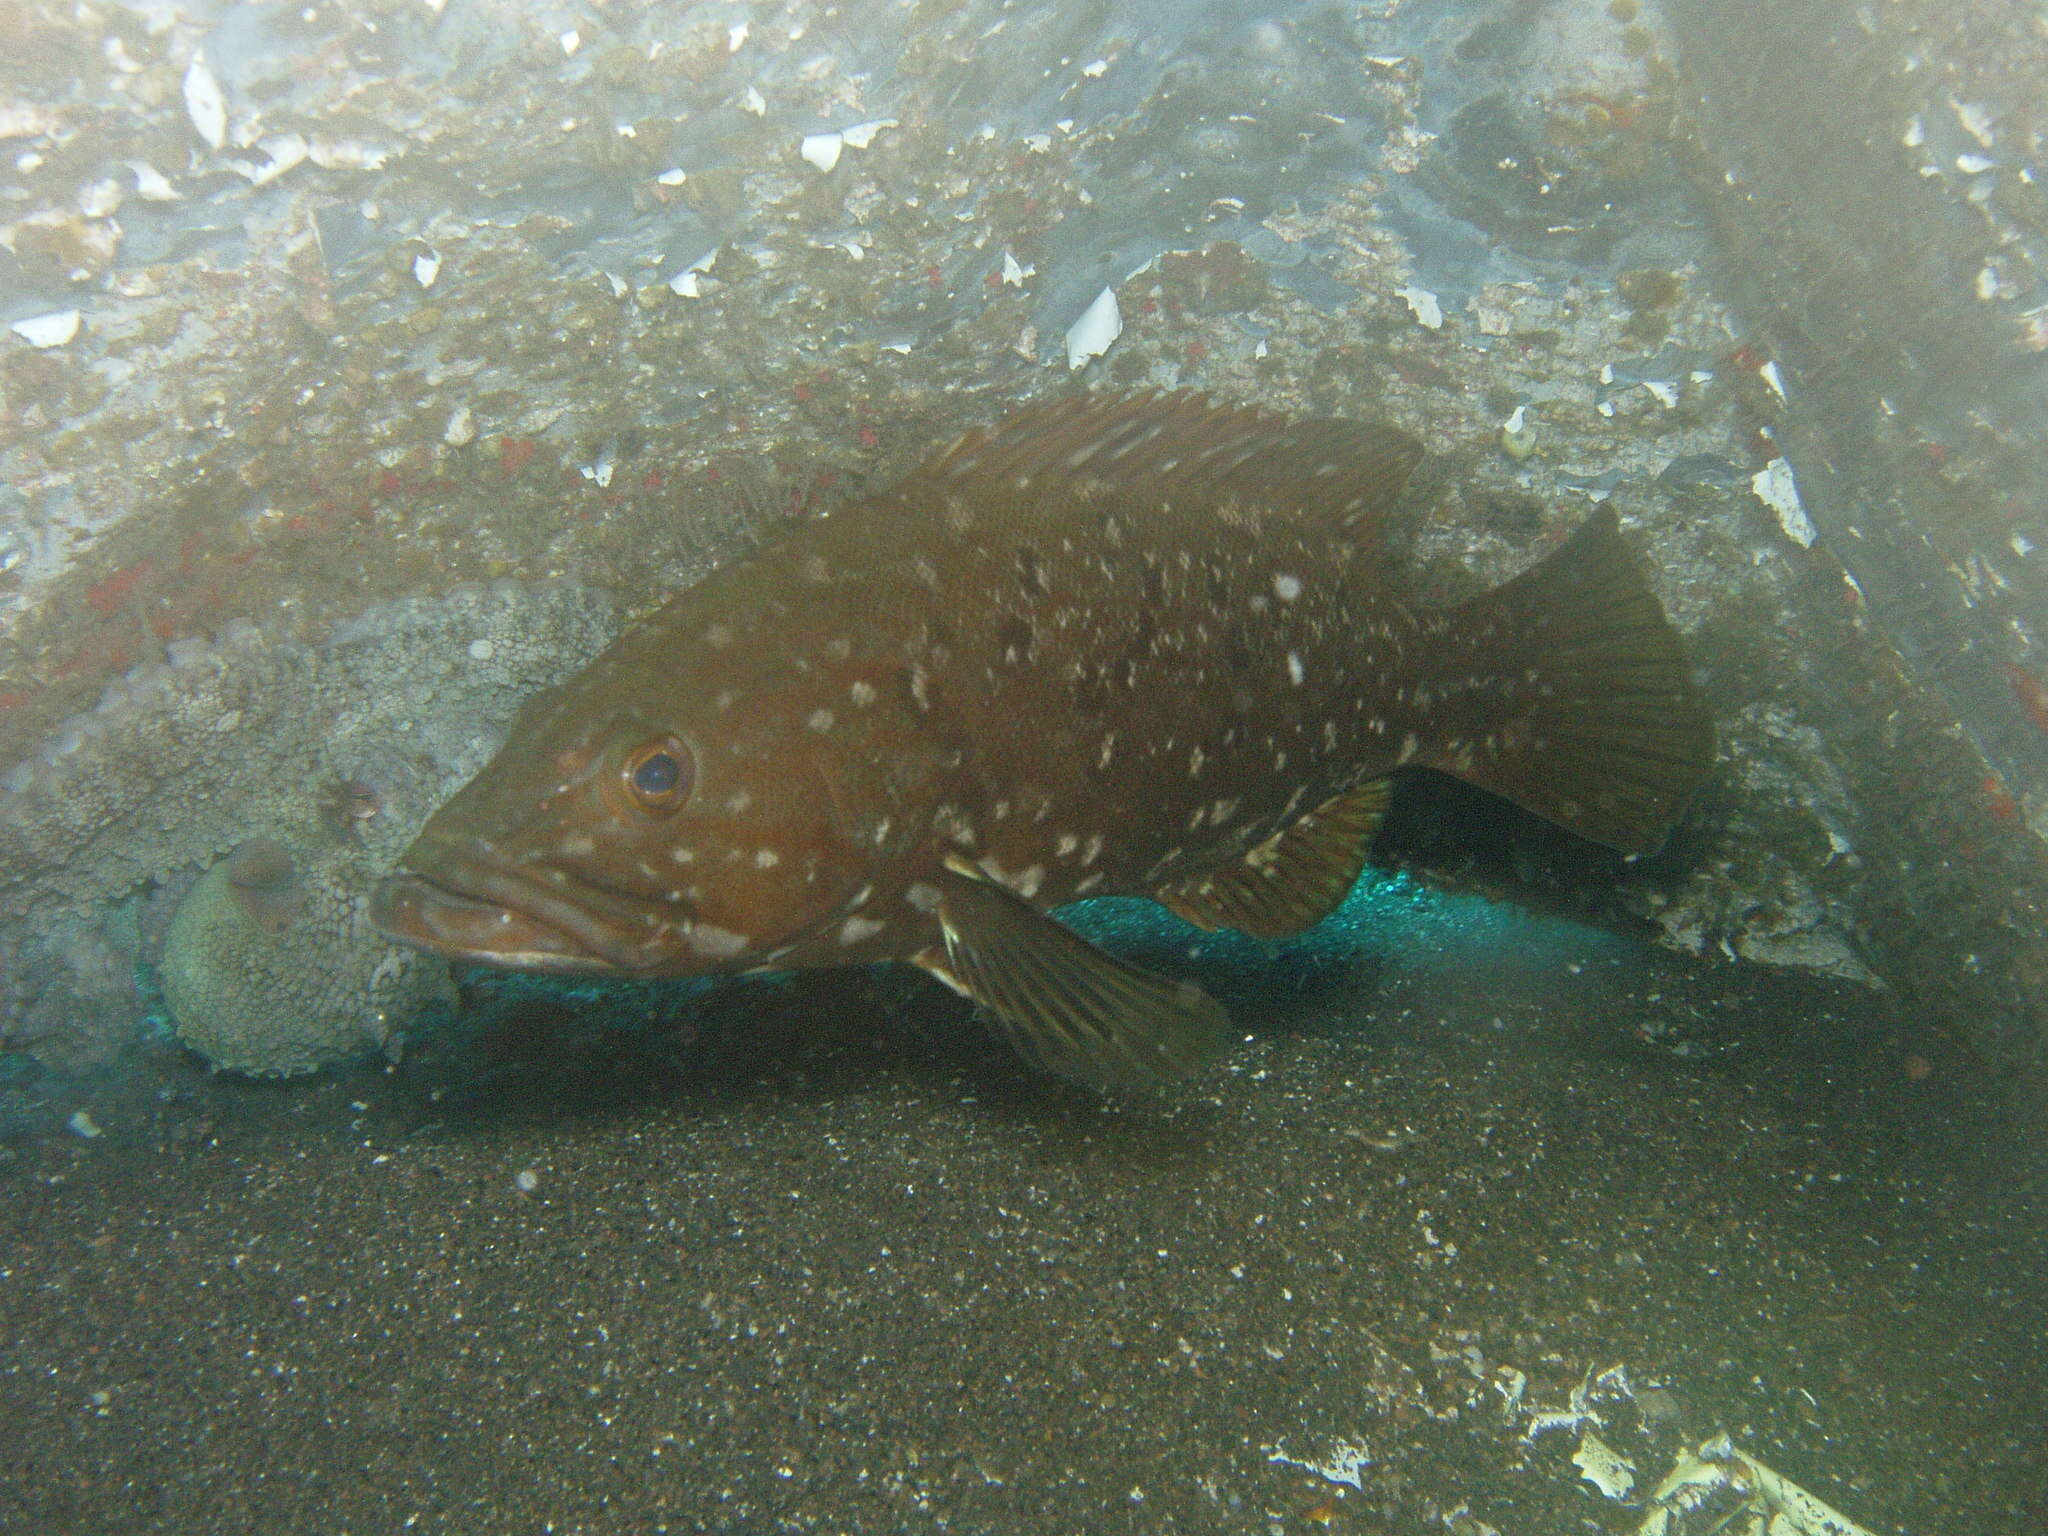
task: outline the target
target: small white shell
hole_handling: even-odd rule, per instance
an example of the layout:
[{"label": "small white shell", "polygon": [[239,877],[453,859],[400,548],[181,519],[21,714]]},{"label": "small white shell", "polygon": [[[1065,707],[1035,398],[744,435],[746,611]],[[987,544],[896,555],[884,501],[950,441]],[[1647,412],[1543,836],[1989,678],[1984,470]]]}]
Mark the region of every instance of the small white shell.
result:
[{"label": "small white shell", "polygon": [[1784,457],[1773,459],[1752,477],[1752,491],[1774,512],[1786,536],[1805,548],[1811,548],[1819,535],[1803,506],[1792,468]]},{"label": "small white shell", "polygon": [[802,158],[822,172],[829,173],[836,165],[841,153],[844,141],[840,133],[826,133],[805,136],[799,145],[799,152]]},{"label": "small white shell", "polygon": [[1113,289],[1105,288],[1066,332],[1065,341],[1069,370],[1078,368],[1091,359],[1104,354],[1121,334],[1121,316]]},{"label": "small white shell", "polygon": [[82,191],[80,197],[80,210],[86,218],[93,219],[106,217],[117,211],[122,200],[122,191],[117,181],[111,177],[105,177],[88,184]]},{"label": "small white shell", "polygon": [[1400,297],[1409,308],[1417,321],[1425,328],[1433,331],[1441,328],[1445,320],[1438,297],[1434,292],[1412,285],[1408,285],[1396,290],[1396,296]]},{"label": "small white shell", "polygon": [[65,344],[72,340],[79,332],[82,316],[77,308],[27,318],[13,323],[10,329],[37,349],[45,349]]},{"label": "small white shell", "polygon": [[866,149],[881,130],[898,126],[898,120],[892,118],[869,121],[840,130],[840,136],[848,147]]},{"label": "small white shell", "polygon": [[137,196],[147,202],[169,202],[179,200],[180,195],[166,177],[146,161],[131,161],[129,167],[135,177]]},{"label": "small white shell", "polygon": [[1590,1431],[1583,1431],[1581,1442],[1572,1459],[1584,1478],[1610,1500],[1626,1499],[1634,1484],[1634,1466],[1615,1452]]},{"label": "small white shell", "polygon": [[833,132],[805,136],[799,147],[800,156],[823,172],[830,172],[836,164],[844,148],[866,149],[882,130],[898,126],[898,120],[891,118],[867,121]]},{"label": "small white shell", "polygon": [[183,81],[183,93],[191,121],[202,139],[215,151],[223,147],[226,137],[227,113],[224,95],[206,60],[203,51],[195,51]]}]

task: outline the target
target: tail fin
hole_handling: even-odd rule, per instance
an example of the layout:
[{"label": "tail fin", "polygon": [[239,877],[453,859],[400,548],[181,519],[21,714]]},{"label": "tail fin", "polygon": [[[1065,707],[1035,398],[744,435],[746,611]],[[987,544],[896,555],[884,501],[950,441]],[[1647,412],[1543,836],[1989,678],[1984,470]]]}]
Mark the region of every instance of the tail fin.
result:
[{"label": "tail fin", "polygon": [[1495,733],[1498,748],[1483,758],[1440,765],[1581,835],[1626,853],[1653,852],[1713,764],[1715,752],[1711,720],[1676,633],[1621,535],[1612,509],[1601,508],[1545,561],[1459,609],[1453,624],[1498,664],[1504,662],[1529,682],[1506,728]]}]

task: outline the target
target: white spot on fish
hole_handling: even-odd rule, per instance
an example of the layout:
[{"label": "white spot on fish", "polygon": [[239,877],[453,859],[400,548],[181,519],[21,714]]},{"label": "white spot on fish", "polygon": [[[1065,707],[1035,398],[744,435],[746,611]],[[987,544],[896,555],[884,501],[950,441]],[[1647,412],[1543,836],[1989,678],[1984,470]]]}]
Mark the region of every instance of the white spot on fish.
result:
[{"label": "white spot on fish", "polygon": [[1273,585],[1276,595],[1284,602],[1291,602],[1298,598],[1302,589],[1302,584],[1299,578],[1291,574],[1281,573],[1274,576]]},{"label": "white spot on fish", "polygon": [[1397,758],[1397,763],[1404,764],[1414,758],[1419,748],[1417,737],[1412,732],[1404,736]]},{"label": "white spot on fish", "polygon": [[1205,761],[1205,754],[1202,747],[1198,744],[1191,750],[1189,766],[1189,777],[1196,777],[1200,775]]},{"label": "white spot on fish", "polygon": [[936,888],[925,882],[914,882],[907,889],[905,895],[910,905],[920,911],[928,912],[936,908],[942,899],[942,893]]},{"label": "white spot on fish", "polygon": [[742,789],[729,796],[725,804],[727,812],[734,815],[744,814],[753,805],[752,797],[749,791]]},{"label": "white spot on fish", "polygon": [[704,633],[705,642],[716,649],[725,649],[731,645],[734,637],[730,628],[722,622],[716,622],[707,627]]},{"label": "white spot on fish", "polygon": [[756,867],[763,870],[774,868],[780,863],[780,856],[778,852],[770,848],[764,847],[757,850],[754,859]]},{"label": "white spot on fish", "polygon": [[713,925],[693,924],[688,931],[689,944],[698,954],[711,959],[729,959],[743,952],[750,946],[751,940],[746,936]]},{"label": "white spot on fish", "polygon": [[1079,838],[1072,834],[1066,833],[1059,836],[1056,842],[1055,852],[1056,857],[1065,858],[1071,856],[1079,846]]},{"label": "white spot on fish", "polygon": [[693,848],[679,846],[671,849],[670,858],[676,864],[688,864],[695,861],[696,854]]},{"label": "white spot on fish", "polygon": [[563,839],[558,849],[564,857],[585,857],[594,852],[595,846],[594,840],[589,835],[573,835]]},{"label": "white spot on fish", "polygon": [[807,724],[809,729],[821,733],[830,731],[835,723],[835,715],[829,710],[821,708],[816,710],[808,717]]},{"label": "white spot on fish", "polygon": [[1305,670],[1298,653],[1290,651],[1286,659],[1288,675],[1292,685],[1298,687],[1302,685],[1305,679]]},{"label": "white spot on fish", "polygon": [[872,704],[877,696],[875,688],[867,681],[856,681],[850,686],[849,693],[854,704],[858,707],[866,707]]},{"label": "white spot on fish", "polygon": [[842,924],[839,931],[839,943],[843,946],[850,946],[859,943],[884,931],[887,923],[873,919],[857,916],[850,916]]},{"label": "white spot on fish", "polygon": [[1087,840],[1083,853],[1081,862],[1084,866],[1092,865],[1102,852],[1104,841],[1102,835],[1098,833],[1090,836]]}]

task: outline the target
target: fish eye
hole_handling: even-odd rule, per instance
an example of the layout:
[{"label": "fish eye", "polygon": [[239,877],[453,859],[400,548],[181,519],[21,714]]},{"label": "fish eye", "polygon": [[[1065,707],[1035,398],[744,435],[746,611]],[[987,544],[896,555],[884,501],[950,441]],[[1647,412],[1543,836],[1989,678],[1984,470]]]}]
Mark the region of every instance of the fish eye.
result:
[{"label": "fish eye", "polygon": [[693,782],[693,761],[689,750],[674,736],[662,736],[643,743],[627,755],[622,766],[623,781],[634,801],[646,812],[661,814],[676,810],[689,796]]}]

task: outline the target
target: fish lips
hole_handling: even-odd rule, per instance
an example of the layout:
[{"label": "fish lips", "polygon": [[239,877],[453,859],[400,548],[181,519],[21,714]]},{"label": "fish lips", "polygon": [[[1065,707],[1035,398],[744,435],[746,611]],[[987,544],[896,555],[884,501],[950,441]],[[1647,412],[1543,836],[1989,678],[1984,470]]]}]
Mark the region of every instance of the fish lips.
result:
[{"label": "fish lips", "polygon": [[618,967],[585,949],[566,933],[529,914],[496,901],[462,894],[415,874],[397,874],[380,881],[370,895],[369,920],[388,939],[453,959],[518,968],[570,972],[609,972]]},{"label": "fish lips", "polygon": [[415,848],[404,867],[375,886],[369,904],[370,922],[390,939],[454,959],[516,968],[581,973],[638,974],[654,969],[642,944],[621,937],[630,914],[612,909],[625,904],[593,889],[555,890],[474,850],[443,844]]}]

